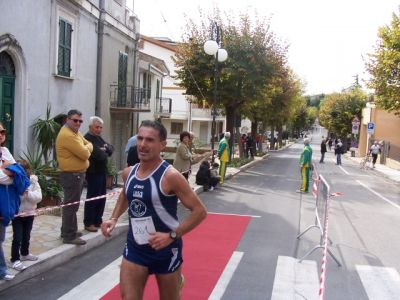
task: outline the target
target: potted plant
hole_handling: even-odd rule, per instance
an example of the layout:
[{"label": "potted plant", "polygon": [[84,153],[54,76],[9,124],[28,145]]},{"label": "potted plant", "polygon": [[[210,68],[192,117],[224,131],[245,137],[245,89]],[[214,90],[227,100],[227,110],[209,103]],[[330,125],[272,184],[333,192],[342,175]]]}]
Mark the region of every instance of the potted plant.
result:
[{"label": "potted plant", "polygon": [[109,157],[108,159],[107,157],[107,183],[106,185],[108,189],[112,189],[116,184],[117,180],[117,174],[118,174],[113,160]]}]

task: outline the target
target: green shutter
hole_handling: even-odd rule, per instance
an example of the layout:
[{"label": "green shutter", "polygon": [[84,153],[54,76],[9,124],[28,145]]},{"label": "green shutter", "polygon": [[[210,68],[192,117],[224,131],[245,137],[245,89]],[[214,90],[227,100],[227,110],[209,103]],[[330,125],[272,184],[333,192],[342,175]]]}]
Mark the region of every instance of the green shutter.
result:
[{"label": "green shutter", "polygon": [[59,19],[59,40],[58,63],[58,74],[65,76],[70,77],[71,67],[71,56],[72,34],[72,26],[73,25],[62,19]]},{"label": "green shutter", "polygon": [[126,91],[127,83],[127,71],[128,55],[125,53],[119,52],[118,74],[118,91],[117,106],[126,106],[127,96],[127,89]]}]

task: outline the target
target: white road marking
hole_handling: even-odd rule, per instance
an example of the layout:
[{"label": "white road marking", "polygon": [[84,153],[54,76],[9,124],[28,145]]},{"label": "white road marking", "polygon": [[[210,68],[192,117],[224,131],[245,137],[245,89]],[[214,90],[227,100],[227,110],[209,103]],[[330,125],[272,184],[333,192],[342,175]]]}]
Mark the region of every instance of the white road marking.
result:
[{"label": "white road marking", "polygon": [[256,215],[249,215],[241,214],[225,213],[211,212],[207,212],[208,214],[219,215],[237,216],[246,217],[259,218],[262,216]]},{"label": "white road marking", "polygon": [[350,173],[345,170],[340,164],[339,167],[345,174],[350,175]]},{"label": "white road marking", "polygon": [[393,202],[377,192],[372,189],[365,184],[358,180],[355,181],[357,182],[371,192],[382,199],[383,200],[390,204],[398,209],[400,209],[400,206],[397,204]]},{"label": "white road marking", "polygon": [[235,251],[232,255],[222,274],[212,292],[208,299],[211,300],[217,300],[221,299],[234,273],[243,256],[243,252],[239,252]]},{"label": "white road marking", "polygon": [[120,266],[122,257],[119,258],[80,284],[58,299],[64,300],[89,299],[99,299],[103,296],[118,284],[119,284],[119,278]]},{"label": "white road marking", "polygon": [[398,272],[393,268],[381,267],[376,267],[365,265],[356,265],[356,269],[359,275],[365,290],[370,300],[382,300],[380,299],[391,300],[400,299],[400,276]]},{"label": "white road marking", "polygon": [[278,258],[272,294],[271,299],[274,300],[301,299],[306,299],[310,300],[315,299],[319,299],[319,282],[317,265],[316,261],[304,260],[301,263],[295,258],[284,256],[279,256]]}]

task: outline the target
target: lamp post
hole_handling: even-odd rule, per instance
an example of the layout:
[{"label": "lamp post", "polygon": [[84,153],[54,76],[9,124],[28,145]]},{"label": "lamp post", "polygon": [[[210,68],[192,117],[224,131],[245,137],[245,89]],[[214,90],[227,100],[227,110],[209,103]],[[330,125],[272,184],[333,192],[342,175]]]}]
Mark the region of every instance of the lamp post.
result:
[{"label": "lamp post", "polygon": [[220,28],[216,22],[213,22],[212,25],[211,40],[206,41],[204,45],[204,51],[209,55],[214,55],[215,59],[214,60],[214,68],[213,77],[214,83],[213,96],[212,119],[212,138],[211,142],[212,160],[213,164],[215,159],[214,149],[214,145],[216,130],[216,116],[217,112],[216,108],[217,98],[217,92],[218,70],[218,62],[223,62],[228,58],[228,54],[226,50],[221,47],[221,32]]}]

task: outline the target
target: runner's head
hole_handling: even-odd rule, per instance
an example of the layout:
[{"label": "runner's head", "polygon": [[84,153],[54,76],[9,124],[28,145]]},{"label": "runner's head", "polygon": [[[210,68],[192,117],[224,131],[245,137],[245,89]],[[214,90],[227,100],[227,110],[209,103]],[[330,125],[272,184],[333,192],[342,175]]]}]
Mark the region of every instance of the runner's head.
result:
[{"label": "runner's head", "polygon": [[159,121],[146,120],[141,123],[137,136],[137,146],[139,159],[143,162],[144,161],[159,160],[161,151],[163,151],[167,143],[166,141],[167,133],[166,129]]}]

